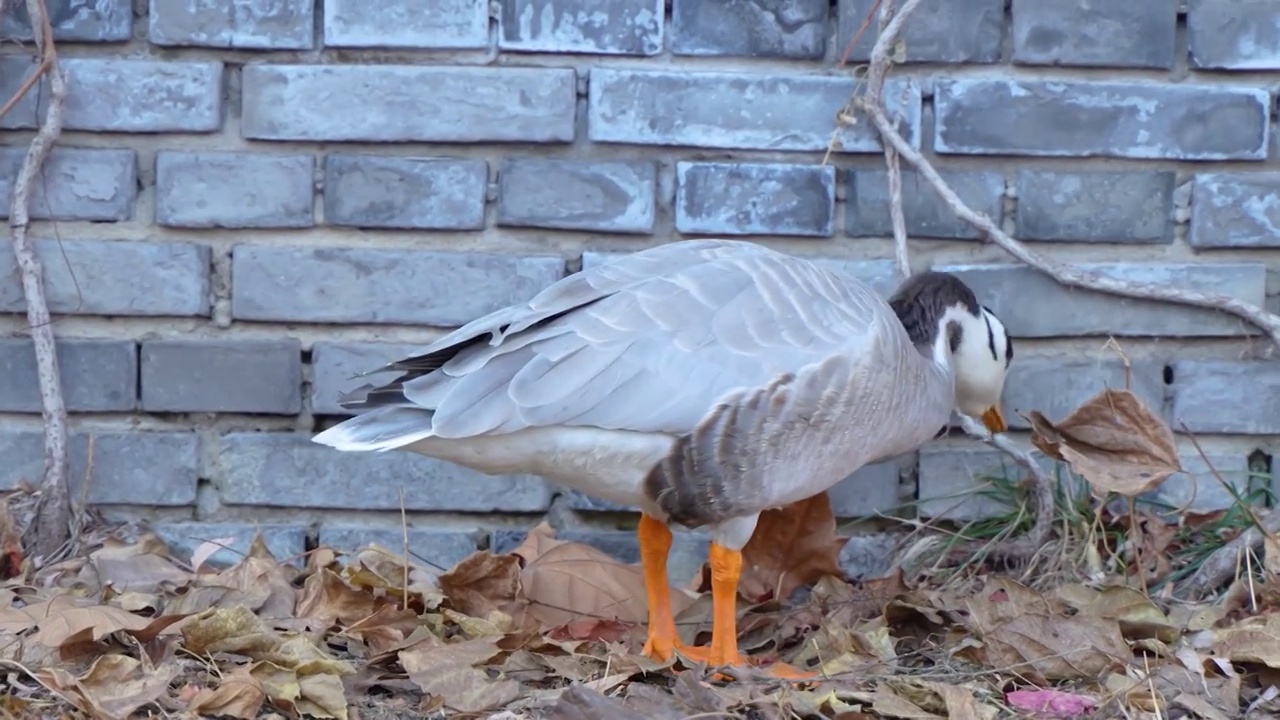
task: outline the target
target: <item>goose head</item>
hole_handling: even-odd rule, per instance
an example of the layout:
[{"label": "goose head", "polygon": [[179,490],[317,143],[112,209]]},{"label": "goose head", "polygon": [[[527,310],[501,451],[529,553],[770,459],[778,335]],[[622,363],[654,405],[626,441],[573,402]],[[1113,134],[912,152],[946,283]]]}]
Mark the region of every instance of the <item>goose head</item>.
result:
[{"label": "goose head", "polygon": [[929,271],[910,276],[892,295],[889,302],[916,347],[939,366],[950,371],[954,378],[955,409],[965,415],[980,419],[990,432],[1003,432],[1008,428],[1000,409],[1004,384],[1013,356],[1013,346],[1004,325],[990,309],[980,304],[972,290],[956,276],[945,272]]}]

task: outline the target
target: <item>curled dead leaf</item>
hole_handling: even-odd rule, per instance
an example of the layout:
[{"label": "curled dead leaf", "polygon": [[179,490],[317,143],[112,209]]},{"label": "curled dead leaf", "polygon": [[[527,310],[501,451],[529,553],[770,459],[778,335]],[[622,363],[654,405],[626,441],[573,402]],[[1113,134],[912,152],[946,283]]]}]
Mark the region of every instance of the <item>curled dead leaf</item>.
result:
[{"label": "curled dead leaf", "polygon": [[81,710],[100,720],[122,720],[131,716],[136,710],[158,699],[166,690],[170,681],[177,675],[177,668],[169,665],[144,670],[141,662],[119,653],[99,656],[83,675],[77,676],[59,667],[50,667],[37,672],[36,679],[46,687],[66,699]]},{"label": "curled dead leaf", "polygon": [[203,688],[192,698],[187,707],[187,711],[193,715],[202,716],[220,716],[251,720],[258,717],[262,706],[267,699],[267,695],[261,681],[249,673],[247,668],[242,667],[234,672],[226,674],[216,688]]},{"label": "curled dead leaf", "polygon": [[446,706],[458,712],[475,713],[502,707],[516,700],[520,694],[520,684],[512,679],[491,680],[485,671],[473,666],[488,660],[501,652],[497,645],[497,638],[489,637],[448,644],[432,636],[417,645],[400,651],[399,659],[410,679],[425,692],[441,699]]},{"label": "curled dead leaf", "polygon": [[[742,551],[743,567],[738,592],[746,601],[757,602],[772,599],[787,600],[798,587],[812,585],[827,576],[844,577],[839,561],[840,552],[848,539],[836,535],[836,524],[828,494],[823,492],[801,501],[762,513],[753,535]],[[704,568],[704,577],[709,575]]]},{"label": "curled dead leaf", "polygon": [[1032,442],[1049,456],[1066,462],[1100,494],[1113,493],[1133,497],[1156,487],[1173,474],[1183,471],[1172,430],[1131,391],[1108,388],[1086,401],[1061,422],[1054,424],[1036,410],[1026,416],[1032,427]]}]

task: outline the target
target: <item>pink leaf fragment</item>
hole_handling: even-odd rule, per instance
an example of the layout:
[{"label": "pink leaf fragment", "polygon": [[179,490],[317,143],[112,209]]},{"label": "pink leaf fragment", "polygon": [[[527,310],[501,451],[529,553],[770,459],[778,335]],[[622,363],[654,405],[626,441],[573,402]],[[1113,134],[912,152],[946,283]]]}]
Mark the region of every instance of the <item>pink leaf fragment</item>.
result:
[{"label": "pink leaf fragment", "polygon": [[1037,713],[1042,717],[1073,718],[1086,716],[1096,711],[1098,702],[1087,696],[1051,689],[1040,689],[1038,690],[1017,690],[1006,693],[1006,703],[1021,710]]}]

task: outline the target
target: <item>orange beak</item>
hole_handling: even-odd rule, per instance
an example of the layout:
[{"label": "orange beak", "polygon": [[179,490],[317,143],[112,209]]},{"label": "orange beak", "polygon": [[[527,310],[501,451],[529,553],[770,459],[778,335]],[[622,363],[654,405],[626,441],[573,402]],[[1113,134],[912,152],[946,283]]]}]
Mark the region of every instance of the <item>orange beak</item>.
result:
[{"label": "orange beak", "polygon": [[1001,433],[1007,431],[1007,425],[999,409],[993,406],[983,413],[982,418],[983,423],[988,430],[993,433]]}]

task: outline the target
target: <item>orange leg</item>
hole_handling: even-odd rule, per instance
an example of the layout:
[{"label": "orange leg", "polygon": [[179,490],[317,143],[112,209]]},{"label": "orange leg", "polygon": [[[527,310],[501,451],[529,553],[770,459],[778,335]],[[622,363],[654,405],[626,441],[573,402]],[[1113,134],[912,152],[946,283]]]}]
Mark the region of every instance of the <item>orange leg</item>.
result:
[{"label": "orange leg", "polygon": [[641,559],[645,580],[649,615],[647,640],[642,652],[655,661],[666,662],[672,658],[674,649],[679,644],[671,607],[667,562],[673,536],[668,526],[650,515],[642,514],[638,530],[638,537]]},{"label": "orange leg", "polygon": [[[710,666],[747,666],[748,660],[738,652],[736,618],[736,594],[742,566],[742,553],[712,542],[709,556],[712,580],[713,619],[712,640],[709,648],[680,646],[680,652],[696,662],[705,662]],[[784,663],[774,663],[767,668],[767,672],[777,677],[789,679],[807,679],[816,677],[815,673],[803,671]]]}]

